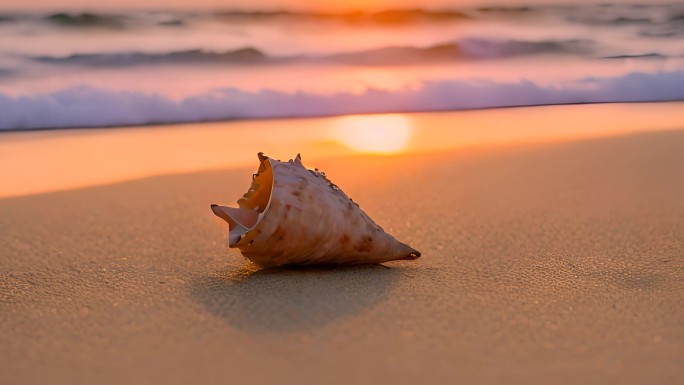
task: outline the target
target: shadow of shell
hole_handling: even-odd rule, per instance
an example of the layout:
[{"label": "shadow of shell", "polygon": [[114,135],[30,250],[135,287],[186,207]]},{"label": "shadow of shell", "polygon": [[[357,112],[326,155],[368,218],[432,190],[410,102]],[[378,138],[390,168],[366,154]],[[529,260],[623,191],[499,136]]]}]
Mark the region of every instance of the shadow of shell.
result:
[{"label": "shadow of shell", "polygon": [[387,299],[393,286],[405,275],[402,268],[391,268],[381,265],[370,265],[329,268],[325,267],[307,268],[278,268],[258,270],[253,265],[236,271],[216,272],[197,279],[192,285],[191,293],[193,298],[201,304],[211,313],[223,319],[233,327],[250,332],[292,332],[319,328],[342,319],[365,312]]}]

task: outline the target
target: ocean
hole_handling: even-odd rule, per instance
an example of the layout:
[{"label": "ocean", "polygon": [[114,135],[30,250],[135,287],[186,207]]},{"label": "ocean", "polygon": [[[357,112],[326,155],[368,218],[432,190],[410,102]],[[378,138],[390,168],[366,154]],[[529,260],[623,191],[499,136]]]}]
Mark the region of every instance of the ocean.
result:
[{"label": "ocean", "polygon": [[327,116],[346,114],[411,112],[555,104],[684,100],[684,3],[655,5],[620,4],[392,10],[377,12],[328,13],[279,10],[166,11],[15,13],[0,13],[0,130],[115,126],[264,118]]}]

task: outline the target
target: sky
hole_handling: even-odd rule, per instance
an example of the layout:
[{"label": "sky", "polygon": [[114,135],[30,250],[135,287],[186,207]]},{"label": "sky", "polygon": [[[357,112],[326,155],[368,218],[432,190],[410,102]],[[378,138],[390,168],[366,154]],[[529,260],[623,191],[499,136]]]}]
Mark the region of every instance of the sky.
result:
[{"label": "sky", "polygon": [[[568,3],[572,4],[583,3],[604,3],[612,0],[320,0],[316,1],[306,0],[30,0],[1,0],[0,9],[9,10],[42,10],[46,11],[66,9],[77,10],[97,10],[134,8],[139,9],[170,9],[181,8],[196,9],[200,8],[223,9],[309,9],[329,11],[359,10],[357,9],[374,10],[392,8],[450,8],[473,5],[522,5],[544,3]],[[633,3],[646,4],[654,4],[666,2],[662,0],[641,0]],[[625,1],[615,0],[612,2],[621,3]]]}]

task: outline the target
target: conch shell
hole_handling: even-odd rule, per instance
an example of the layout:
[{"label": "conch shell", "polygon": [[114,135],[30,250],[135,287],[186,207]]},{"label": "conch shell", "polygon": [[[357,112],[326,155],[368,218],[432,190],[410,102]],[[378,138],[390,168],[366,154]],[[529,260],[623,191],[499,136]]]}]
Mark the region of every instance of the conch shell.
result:
[{"label": "conch shell", "polygon": [[287,265],[338,264],[357,264],[380,263],[396,260],[412,260],[420,257],[420,252],[398,241],[386,232],[371,219],[341,190],[329,181],[322,172],[308,170],[303,166],[300,156],[286,162],[271,159],[259,153],[260,166],[248,192],[238,202],[239,209],[211,204],[212,212],[229,223],[228,243],[230,247],[237,247],[247,259],[263,267]]}]

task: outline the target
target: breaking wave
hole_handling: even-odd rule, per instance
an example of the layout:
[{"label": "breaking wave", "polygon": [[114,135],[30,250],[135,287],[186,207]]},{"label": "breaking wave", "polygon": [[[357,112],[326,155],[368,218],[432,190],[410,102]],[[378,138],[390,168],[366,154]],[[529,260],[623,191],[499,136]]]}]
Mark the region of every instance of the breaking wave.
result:
[{"label": "breaking wave", "polygon": [[33,61],[52,64],[68,64],[98,67],[120,67],[140,65],[171,64],[199,64],[203,63],[212,64],[225,64],[230,63],[241,64],[252,64],[260,62],[264,62],[268,59],[266,55],[257,49],[249,47],[225,52],[212,52],[199,49],[160,53],[129,52],[113,53],[75,54],[62,57],[44,56],[33,57]]},{"label": "breaking wave", "polygon": [[47,16],[43,19],[47,22],[55,25],[67,27],[94,27],[117,28],[123,27],[126,20],[125,16],[105,14],[85,13],[56,13]]},{"label": "breaking wave", "polygon": [[[598,6],[502,6],[468,7],[445,9],[390,9],[374,12],[357,11],[336,13],[308,11],[264,10],[237,10],[181,12],[130,12],[118,14],[87,12],[61,12],[41,16],[38,21],[54,26],[70,28],[134,28],[144,25],[156,24],[162,26],[170,26],[181,27],[189,25],[196,21],[200,22],[210,20],[228,23],[274,22],[279,20],[324,22],[332,21],[350,24],[374,24],[380,26],[398,26],[422,23],[456,23],[466,21],[477,21],[491,18],[525,16],[559,13],[568,13],[567,21],[584,24],[600,24],[618,26],[678,23],[683,20],[682,7],[675,4],[646,5],[638,7],[628,5],[605,4]],[[31,15],[0,14],[0,22],[28,18],[35,19]],[[643,8],[654,12],[652,16],[644,16]],[[664,17],[657,12],[664,12]]]},{"label": "breaking wave", "polygon": [[457,110],[462,109],[576,103],[655,101],[684,100],[684,71],[655,73],[634,73],[612,78],[585,78],[565,86],[543,86],[530,81],[503,83],[488,81],[435,81],[422,83],[422,87],[391,91],[370,88],[361,93],[340,93],[329,95],[303,92],[291,93],[268,90],[249,92],[233,88],[216,90],[176,101],[157,94],[117,91],[87,87],[76,87],[50,93],[16,97],[0,94],[0,129],[9,130],[67,127],[92,127],[237,119],[319,116],[343,114]]},{"label": "breaking wave", "polygon": [[61,12],[49,14],[32,14],[0,13],[0,23],[24,20],[29,20],[48,26],[69,29],[133,29],[152,26],[185,28],[208,22],[222,22],[227,24],[244,23],[270,23],[276,21],[301,22],[301,21],[342,23],[352,25],[360,24],[384,27],[403,26],[422,24],[476,22],[493,19],[565,15],[564,19],[569,22],[588,25],[673,27],[684,20],[684,8],[678,3],[645,5],[627,4],[608,4],[592,5],[563,5],[456,7],[438,9],[417,8],[413,9],[392,8],[375,12],[365,12],[361,11],[332,13],[328,12],[281,10],[245,10],[233,9],[214,11],[201,10],[189,11],[137,11],[117,13],[95,12]]},{"label": "breaking wave", "polygon": [[377,12],[363,12],[361,11],[342,13],[301,12],[285,11],[226,11],[214,13],[214,16],[227,21],[238,21],[243,20],[256,21],[260,20],[269,21],[276,19],[289,18],[294,19],[331,20],[339,21],[349,23],[369,23],[385,25],[397,25],[421,22],[437,22],[456,21],[470,19],[472,17],[464,12],[456,10],[436,10],[414,9],[390,9]]},{"label": "breaking wave", "polygon": [[427,47],[393,46],[355,52],[348,52],[317,56],[308,55],[286,56],[270,56],[252,46],[224,52],[213,52],[200,49],[158,53],[132,52],[77,54],[65,56],[38,56],[31,58],[35,61],[50,64],[91,66],[96,67],[120,67],[142,65],[173,64],[285,64],[307,62],[319,64],[386,65],[400,65],[421,64],[435,62],[452,62],[458,60],[470,60],[495,59],[519,56],[543,54],[590,54],[594,43],[587,40],[566,40],[524,41],[512,40],[504,41],[466,38],[454,43],[445,43]]}]

